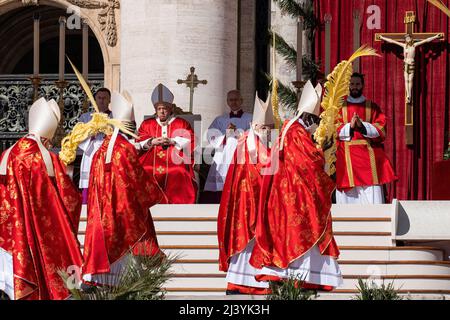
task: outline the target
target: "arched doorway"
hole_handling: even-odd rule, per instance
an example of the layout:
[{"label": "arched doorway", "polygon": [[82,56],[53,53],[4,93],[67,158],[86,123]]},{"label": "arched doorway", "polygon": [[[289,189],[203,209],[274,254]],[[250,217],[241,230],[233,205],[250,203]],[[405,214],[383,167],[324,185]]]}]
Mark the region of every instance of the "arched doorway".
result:
[{"label": "arched doorway", "polygon": [[[38,95],[51,99],[59,100],[60,95],[55,83],[58,79],[59,33],[59,17],[68,17],[66,10],[58,7],[47,5],[34,6],[18,7],[0,15],[0,54],[1,58],[0,63],[0,139],[2,140],[1,149],[5,148],[27,130],[27,111],[33,100],[34,91],[30,78],[33,73],[33,23],[35,14],[40,16],[40,57],[39,70],[42,81]],[[78,116],[83,112],[86,107],[84,94],[68,62],[66,62],[64,79],[69,83],[64,91],[64,130],[69,131],[77,121]],[[104,61],[100,45],[91,29],[89,31],[88,41],[89,45],[89,81],[93,90],[104,85]],[[81,71],[82,65],[82,30],[75,28],[71,29],[67,28],[65,32],[66,53]]]}]

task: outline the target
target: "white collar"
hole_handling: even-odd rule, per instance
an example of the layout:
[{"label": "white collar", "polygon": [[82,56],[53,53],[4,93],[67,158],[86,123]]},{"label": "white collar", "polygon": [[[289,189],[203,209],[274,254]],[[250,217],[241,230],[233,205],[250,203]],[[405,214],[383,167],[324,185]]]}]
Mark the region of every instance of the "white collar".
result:
[{"label": "white collar", "polygon": [[156,120],[159,126],[160,125],[161,127],[169,125],[176,119],[176,117],[172,115],[170,116],[169,117],[164,124],[162,123],[158,117],[156,117]]},{"label": "white collar", "polygon": [[349,103],[353,103],[357,104],[362,103],[366,101],[366,98],[363,94],[361,97],[357,98],[353,98],[353,97],[349,95],[347,98],[347,100]]}]

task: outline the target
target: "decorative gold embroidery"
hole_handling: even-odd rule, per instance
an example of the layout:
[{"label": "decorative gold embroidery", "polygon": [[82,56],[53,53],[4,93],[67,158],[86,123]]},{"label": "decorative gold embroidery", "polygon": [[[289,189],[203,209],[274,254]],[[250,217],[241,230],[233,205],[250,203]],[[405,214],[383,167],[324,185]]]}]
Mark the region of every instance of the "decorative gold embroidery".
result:
[{"label": "decorative gold embroidery", "polygon": [[368,148],[370,161],[372,174],[373,182],[374,185],[378,185],[379,183],[379,181],[377,171],[375,155],[374,151],[371,145],[369,144],[368,143]]},{"label": "decorative gold embroidery", "polygon": [[349,181],[349,185],[350,187],[354,187],[355,186],[353,172],[352,164],[349,147],[350,146],[350,142],[346,142],[344,143],[345,147],[345,151],[344,149],[347,168],[348,177]]},{"label": "decorative gold embroidery", "polygon": [[161,166],[160,166],[155,170],[160,174],[161,174],[165,172],[165,169]]},{"label": "decorative gold embroidery", "polygon": [[295,173],[294,176],[293,180],[293,184],[297,186],[297,185],[301,185],[300,184],[301,179],[299,174],[297,173]]},{"label": "decorative gold embroidery", "polygon": [[9,203],[6,199],[4,199],[0,207],[0,224],[1,224],[5,223],[8,219],[10,214],[11,207]]},{"label": "decorative gold embroidery", "polygon": [[20,252],[18,253],[17,254],[17,258],[19,262],[23,267],[24,265],[24,258],[22,253]]},{"label": "decorative gold embroidery", "polygon": [[66,189],[68,186],[68,184],[66,180],[65,179],[65,175],[63,173],[59,173],[58,175],[59,181],[60,184],[62,189]]},{"label": "decorative gold embroidery", "polygon": [[[373,180],[373,184],[377,185],[379,181],[377,171],[375,154],[373,149],[369,142],[366,140],[354,140],[349,142],[345,142],[345,151],[346,157],[347,167],[349,174],[350,187],[354,187],[355,186],[354,181],[349,150],[349,146],[358,145],[366,145],[369,153],[369,157],[370,161],[372,176]],[[351,175],[351,179],[350,181],[350,177]],[[347,157],[348,154],[348,159]]]},{"label": "decorative gold embroidery", "polygon": [[290,193],[284,194],[283,198],[286,205],[291,206],[295,205],[296,199],[296,193],[292,193],[294,192]]},{"label": "decorative gold embroidery", "polygon": [[370,123],[371,121],[372,108],[372,104],[370,100],[366,100],[365,111],[365,121]]},{"label": "decorative gold embroidery", "polygon": [[243,192],[249,192],[249,188],[248,183],[246,179],[243,179],[240,183],[240,191]]},{"label": "decorative gold embroidery", "polygon": [[20,150],[26,150],[31,146],[31,142],[27,140],[23,140],[18,143],[18,145]]},{"label": "decorative gold embroidery", "polygon": [[349,122],[348,118],[348,114],[347,105],[346,102],[342,108],[343,119],[343,123],[345,124]]},{"label": "decorative gold embroidery", "polygon": [[164,151],[159,151],[157,155],[160,159],[164,158],[166,154]]}]

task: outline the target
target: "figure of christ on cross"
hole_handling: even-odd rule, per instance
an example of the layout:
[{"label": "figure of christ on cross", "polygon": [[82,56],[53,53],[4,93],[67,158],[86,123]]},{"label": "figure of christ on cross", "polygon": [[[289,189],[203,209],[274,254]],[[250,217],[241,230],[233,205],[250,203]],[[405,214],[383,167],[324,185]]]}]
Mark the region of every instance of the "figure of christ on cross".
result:
[{"label": "figure of christ on cross", "polygon": [[412,94],[413,82],[415,71],[415,58],[416,48],[426,43],[428,43],[434,40],[443,38],[443,35],[440,33],[415,43],[415,41],[412,34],[405,34],[405,42],[400,42],[389,38],[382,35],[379,36],[379,39],[383,40],[389,43],[397,45],[403,48],[404,52],[404,72],[406,95],[406,102],[411,105],[412,101]]}]

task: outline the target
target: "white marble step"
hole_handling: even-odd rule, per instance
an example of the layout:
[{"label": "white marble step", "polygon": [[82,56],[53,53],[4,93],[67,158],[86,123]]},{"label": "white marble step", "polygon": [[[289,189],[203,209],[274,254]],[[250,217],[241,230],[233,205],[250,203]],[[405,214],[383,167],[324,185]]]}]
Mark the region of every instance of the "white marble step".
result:
[{"label": "white marble step", "polygon": [[[419,275],[404,279],[393,276],[384,279],[386,285],[387,284],[393,282],[395,288],[402,290],[431,290],[436,292],[440,290],[444,290],[450,292],[450,278],[445,279],[424,277]],[[211,289],[216,288],[226,288],[226,278],[214,278],[186,277],[184,278],[172,278],[166,283],[165,288],[181,288],[188,292],[188,288],[207,288]],[[356,278],[344,278],[343,285],[337,288],[341,290],[357,290],[358,279]],[[383,284],[383,278],[378,282]]]},{"label": "white marble step", "polygon": [[[391,232],[391,222],[387,221],[363,221],[333,221],[333,231],[338,232],[349,232],[353,231],[358,232]],[[158,221],[156,217],[154,223],[156,231],[183,231],[187,230],[194,231],[217,231],[217,222],[215,221]],[[81,220],[79,226],[79,231],[84,232],[86,229],[86,220]]]},{"label": "white marble step", "polygon": [[[392,283],[397,290],[430,290],[437,291],[441,290],[450,291],[450,278],[445,279],[421,277],[421,276],[406,278],[400,278],[393,276],[388,278],[377,280],[380,286],[384,281],[385,285]],[[357,289],[358,281],[355,277],[354,279],[344,279],[344,284],[338,288],[342,290],[351,289]]]},{"label": "white marble step", "polygon": [[[157,237],[159,245],[187,245],[185,244],[194,245],[218,245],[217,235],[213,234],[203,235],[171,234],[170,235],[162,234],[158,234]],[[389,246],[392,244],[391,237],[386,235],[379,236],[367,235],[336,235],[335,238],[338,246]],[[83,246],[85,235],[79,233],[78,239]]]},{"label": "white marble step", "polygon": [[[333,221],[333,231],[338,232],[348,232],[352,231],[359,232],[391,232],[391,223],[387,221]],[[217,231],[217,221],[159,221],[155,220],[154,223],[156,231],[182,231],[186,230],[195,231]],[[83,230],[84,226],[80,225],[80,230]]]},{"label": "white marble step", "polygon": [[[365,249],[355,250],[347,250],[340,247],[340,260],[386,260],[384,261],[392,260],[404,260],[435,261],[439,261],[443,259],[443,252],[437,249],[433,250],[431,249],[409,250],[371,250],[369,246]],[[168,247],[163,247],[163,251],[170,255],[179,254],[182,259],[218,259],[219,255],[218,249],[187,249],[183,248],[173,249],[164,249]]]},{"label": "white marble step", "polygon": [[[343,275],[358,275],[365,276],[372,275],[376,276],[381,275],[415,275],[419,274],[432,275],[450,275],[450,265],[446,264],[436,264],[429,262],[410,264],[381,264],[380,262],[372,263],[360,263],[359,261],[352,263],[352,261],[343,261],[340,265],[341,271]],[[218,261],[210,260],[212,262],[186,263],[175,263],[172,268],[173,272],[180,274],[200,274],[225,275],[225,273],[219,271]]]},{"label": "white marble step", "polygon": [[[213,292],[206,295],[205,292],[167,292],[166,296],[166,300],[220,300],[229,301],[252,300],[266,300],[266,296],[248,295],[224,295],[224,293],[217,292]],[[415,294],[400,293],[404,300],[450,300],[450,294],[428,293],[413,293]],[[317,297],[313,300],[353,300],[357,293],[325,293],[319,292]]]}]

